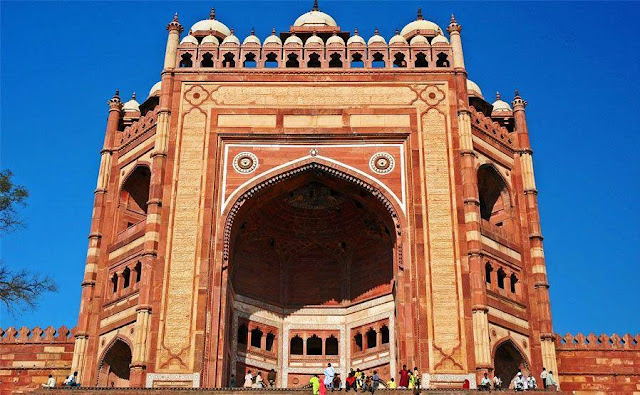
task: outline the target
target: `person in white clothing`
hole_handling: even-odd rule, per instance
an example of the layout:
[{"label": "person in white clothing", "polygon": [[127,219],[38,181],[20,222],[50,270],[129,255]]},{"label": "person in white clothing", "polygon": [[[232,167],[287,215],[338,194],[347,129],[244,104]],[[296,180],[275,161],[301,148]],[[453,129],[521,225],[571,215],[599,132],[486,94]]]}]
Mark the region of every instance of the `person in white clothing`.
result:
[{"label": "person in white clothing", "polygon": [[527,389],[530,390],[536,390],[537,388],[537,383],[535,377],[530,373],[528,377],[527,378]]},{"label": "person in white clothing", "polygon": [[261,376],[261,372],[257,372],[257,374],[255,378],[255,381],[252,386],[254,388],[263,388],[264,386],[264,382]]},{"label": "person in white clothing", "polygon": [[325,368],[323,372],[324,376],[324,384],[327,389],[333,389],[333,381],[335,374],[335,370],[332,366],[331,363],[327,363],[327,368]]},{"label": "person in white clothing", "polygon": [[498,375],[494,375],[493,382],[494,390],[496,390],[500,389],[502,385],[502,381]]},{"label": "person in white clothing", "polygon": [[55,388],[56,384],[56,381],[54,377],[50,374],[46,383],[43,383],[42,386],[44,388]]},{"label": "person in white clothing", "polygon": [[548,374],[545,367],[543,367],[540,375],[541,381],[543,385],[543,388],[546,389],[546,384],[547,374]]},{"label": "person in white clothing", "polygon": [[252,376],[250,369],[245,376],[244,378],[244,382],[243,387],[246,388],[251,388],[253,384],[253,374]]},{"label": "person in white clothing", "polygon": [[490,391],[491,387],[491,381],[488,377],[488,373],[484,373],[484,376],[481,381],[478,387],[478,390],[482,391],[483,390]]}]

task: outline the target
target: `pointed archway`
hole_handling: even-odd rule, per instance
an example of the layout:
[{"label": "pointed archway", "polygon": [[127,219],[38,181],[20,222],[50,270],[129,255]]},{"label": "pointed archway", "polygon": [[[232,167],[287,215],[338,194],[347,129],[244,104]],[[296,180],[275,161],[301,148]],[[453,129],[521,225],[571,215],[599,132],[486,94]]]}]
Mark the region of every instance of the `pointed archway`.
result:
[{"label": "pointed archway", "polygon": [[528,370],[528,364],[522,353],[512,341],[508,339],[499,344],[494,353],[494,375],[499,377],[502,381],[502,388],[504,389],[508,388],[519,370],[526,374]]},{"label": "pointed archway", "polygon": [[130,366],[132,358],[131,348],[126,342],[117,337],[107,348],[101,361],[98,377],[98,387],[121,387],[119,388],[129,387],[130,383]]}]

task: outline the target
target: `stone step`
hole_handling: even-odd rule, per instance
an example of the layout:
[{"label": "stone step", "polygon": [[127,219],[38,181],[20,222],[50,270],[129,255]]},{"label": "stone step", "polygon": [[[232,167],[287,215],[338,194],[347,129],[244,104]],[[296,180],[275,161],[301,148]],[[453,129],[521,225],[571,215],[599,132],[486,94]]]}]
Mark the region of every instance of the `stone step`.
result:
[{"label": "stone step", "polygon": [[[216,395],[300,395],[312,393],[310,389],[270,389],[220,388],[196,388],[192,389],[178,388],[94,388],[81,388],[69,388],[39,389],[31,393],[41,395],[108,395],[112,394],[135,395],[164,395],[168,394],[183,395],[207,394]],[[460,395],[479,394],[478,390],[446,389],[423,389],[420,394],[437,395]],[[375,395],[412,395],[414,390],[395,389],[397,390],[382,389],[375,391]],[[518,392],[508,390],[504,391],[490,391],[501,395],[522,395],[522,392]],[[563,392],[537,391],[526,391],[529,393],[538,395],[553,394],[557,395]],[[332,392],[328,390],[327,395],[342,395],[350,394],[357,395],[352,391],[346,392],[344,390]],[[370,394],[368,393],[358,392],[357,394]]]}]

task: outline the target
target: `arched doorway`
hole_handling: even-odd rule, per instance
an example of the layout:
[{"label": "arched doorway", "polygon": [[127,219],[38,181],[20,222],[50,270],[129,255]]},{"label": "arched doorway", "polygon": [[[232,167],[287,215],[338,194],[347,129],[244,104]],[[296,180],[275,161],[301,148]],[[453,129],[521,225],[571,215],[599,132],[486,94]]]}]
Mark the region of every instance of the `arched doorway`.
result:
[{"label": "arched doorway", "polygon": [[[394,329],[394,279],[397,239],[393,208],[378,191],[353,177],[312,163],[302,170],[267,186],[259,188],[241,203],[233,219],[228,246],[229,273],[228,277],[232,309],[231,371],[241,378],[247,370],[265,372],[265,365],[287,375],[279,374],[279,385],[293,387],[307,385],[311,368],[329,363],[343,372],[365,360],[382,375],[388,375],[395,366],[393,345]],[[375,340],[356,348],[354,337],[365,332]]]},{"label": "arched doorway", "polygon": [[98,383],[98,387],[129,387],[130,371],[130,367],[132,355],[130,346],[121,339],[116,339],[105,353],[102,359],[99,372]]},{"label": "arched doorway", "polygon": [[528,366],[526,361],[522,354],[513,343],[512,341],[506,340],[496,348],[494,356],[494,374],[498,376],[502,381],[502,388],[509,388],[509,386],[519,370],[524,374],[528,374]]}]

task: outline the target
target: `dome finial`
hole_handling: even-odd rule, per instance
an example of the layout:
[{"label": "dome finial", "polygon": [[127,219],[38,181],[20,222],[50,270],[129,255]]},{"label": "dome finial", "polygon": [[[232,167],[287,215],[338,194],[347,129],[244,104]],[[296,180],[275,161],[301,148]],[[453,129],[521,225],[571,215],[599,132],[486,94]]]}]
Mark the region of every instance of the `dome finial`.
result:
[{"label": "dome finial", "polygon": [[136,94],[134,91],[132,94],[132,100],[136,100]]},{"label": "dome finial", "polygon": [[272,29],[272,35],[276,36],[274,35],[276,35],[276,30],[274,26]]},{"label": "dome finial", "polygon": [[215,9],[216,8],[212,7],[210,13],[209,18],[210,16],[210,20],[214,20],[215,18]]},{"label": "dome finial", "polygon": [[255,30],[253,26],[251,30],[251,35],[255,35]]},{"label": "dome finial", "polygon": [[119,98],[119,89],[116,89],[115,93],[114,94],[113,98]]},{"label": "dome finial", "polygon": [[318,4],[318,0],[314,0],[314,5],[313,3],[312,11],[318,11],[319,9]]},{"label": "dome finial", "polygon": [[358,29],[357,26],[354,30],[354,35],[356,35],[357,37],[358,33]]},{"label": "dome finial", "polygon": [[501,100],[501,96],[499,92],[496,92],[496,100]]},{"label": "dome finial", "polygon": [[515,98],[521,98],[519,93],[519,89],[516,88],[515,91]]},{"label": "dome finial", "polygon": [[379,31],[377,27],[376,27],[374,31],[374,35],[379,35]]},{"label": "dome finial", "polygon": [[234,32],[234,28],[231,28],[230,30],[230,34],[231,36],[235,35]]},{"label": "dome finial", "polygon": [[396,29],[395,32],[396,35],[399,35],[399,29]]},{"label": "dome finial", "polygon": [[417,20],[423,20],[422,10],[420,6],[419,5],[417,12]]},{"label": "dome finial", "polygon": [[173,19],[173,22],[179,22],[178,19],[178,12],[175,12]]}]

